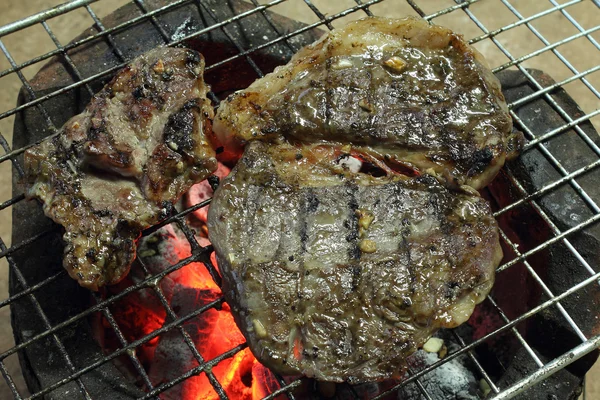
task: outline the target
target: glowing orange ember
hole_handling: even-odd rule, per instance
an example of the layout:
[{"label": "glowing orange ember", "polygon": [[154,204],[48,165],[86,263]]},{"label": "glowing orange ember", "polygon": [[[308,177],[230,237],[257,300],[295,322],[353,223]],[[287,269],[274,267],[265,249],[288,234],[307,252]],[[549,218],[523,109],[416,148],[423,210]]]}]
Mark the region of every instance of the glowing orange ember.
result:
[{"label": "glowing orange ember", "polygon": [[[279,384],[271,372],[256,360],[249,349],[245,348],[229,358],[222,360],[210,370],[230,399],[248,400],[261,399],[279,388]],[[197,356],[186,342],[179,328],[174,328],[137,348],[136,353],[147,371],[151,382],[154,387],[167,383],[200,365]],[[170,306],[178,317],[183,317],[203,306],[221,297],[221,292],[203,263],[193,262],[169,274],[162,279],[159,286]],[[246,341],[234,321],[229,306],[225,303],[219,310],[212,308],[184,322],[181,327],[188,335],[197,351],[205,361],[210,361]],[[170,322],[158,296],[152,289],[143,289],[132,293],[125,297],[112,308],[113,314],[128,341],[139,339]],[[158,231],[152,239],[146,238],[142,240],[138,256],[151,273],[157,273],[192,255],[189,244],[181,232],[168,225]],[[219,399],[206,374],[202,372],[185,380],[162,393],[159,398],[164,399]],[[205,196],[201,192],[213,191],[204,183],[193,188],[187,198],[199,199]],[[135,265],[131,276],[118,287],[117,292],[136,282]],[[206,237],[196,236],[200,245],[206,246],[210,244]],[[205,222],[206,209],[194,216],[201,222]],[[119,347],[116,343],[104,343],[105,347]],[[210,258],[216,267],[214,253]],[[228,170],[223,168],[222,172],[225,176]],[[154,245],[156,250],[148,250]]]},{"label": "glowing orange ember", "polygon": [[[260,364],[248,349],[244,349],[228,359],[223,360],[211,369],[213,374],[229,397],[233,399],[260,399],[278,388],[277,384],[270,371]],[[211,360],[243,343],[245,339],[235,324],[228,305],[224,304],[221,310],[210,309],[182,324],[201,356],[207,361]],[[182,316],[220,297],[221,292],[202,263],[191,263],[178,271],[170,305],[178,311],[178,315]],[[174,378],[199,365],[197,360],[184,342],[182,337],[179,333],[176,337],[164,335],[157,346],[157,354],[164,346],[166,351],[172,351],[174,346],[180,348],[179,358],[175,360],[169,357],[170,365],[165,365],[161,362],[155,362],[150,368],[153,384],[160,385],[164,378]],[[160,398],[205,399],[217,399],[218,397],[206,375],[203,373],[188,379],[166,392]],[[179,247],[178,256],[182,259],[189,256],[189,249],[184,241]],[[157,370],[161,371],[171,370],[173,376],[165,376],[165,373],[151,373]],[[167,343],[163,346],[163,342],[174,342],[178,343]],[[163,357],[154,357],[157,361]]]},{"label": "glowing orange ember", "polygon": [[[185,203],[186,207],[191,207],[213,197],[213,191],[208,181],[206,180],[192,187],[193,188],[185,195]],[[221,179],[225,177],[230,173],[230,169],[226,166],[220,163],[219,162],[218,167],[214,174],[214,175]],[[207,221],[207,217],[208,207],[202,207],[194,212],[194,216],[204,223]]]}]

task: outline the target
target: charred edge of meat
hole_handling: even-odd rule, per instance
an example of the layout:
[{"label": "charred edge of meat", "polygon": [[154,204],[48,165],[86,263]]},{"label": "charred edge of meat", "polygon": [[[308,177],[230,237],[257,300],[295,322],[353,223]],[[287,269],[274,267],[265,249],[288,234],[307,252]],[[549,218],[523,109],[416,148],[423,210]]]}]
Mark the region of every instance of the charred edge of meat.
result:
[{"label": "charred edge of meat", "polygon": [[467,172],[467,176],[472,177],[476,175],[481,174],[490,164],[494,158],[494,153],[489,146],[483,148],[475,151],[472,155],[469,162],[470,167]]},{"label": "charred edge of meat", "polygon": [[183,153],[183,151],[191,151],[195,145],[193,134],[196,116],[194,112],[195,111],[199,113],[201,110],[197,99],[193,99],[184,104],[180,110],[169,116],[169,118],[164,130],[163,141],[173,150],[179,153]]}]

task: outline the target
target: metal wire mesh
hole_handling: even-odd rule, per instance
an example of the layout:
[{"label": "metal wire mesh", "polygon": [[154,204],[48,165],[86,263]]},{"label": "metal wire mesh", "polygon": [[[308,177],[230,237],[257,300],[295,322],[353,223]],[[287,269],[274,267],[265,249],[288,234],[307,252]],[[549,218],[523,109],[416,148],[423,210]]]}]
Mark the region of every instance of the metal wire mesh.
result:
[{"label": "metal wire mesh", "polygon": [[[510,180],[522,198],[496,211],[496,218],[521,206],[531,206],[551,228],[554,237],[523,253],[504,231],[500,233],[502,238],[516,256],[499,267],[499,274],[521,262],[548,299],[515,318],[510,319],[491,295],[487,300],[505,322],[502,327],[478,339],[467,343],[456,334],[460,348],[435,364],[411,373],[405,381],[373,398],[382,398],[404,386],[414,382],[425,399],[432,398],[419,380],[433,370],[466,353],[490,388],[492,399],[507,399],[542,380],[600,346],[600,336],[587,337],[560,302],[589,285],[596,285],[600,279],[600,265],[591,265],[570,241],[570,236],[600,221],[600,207],[577,180],[600,166],[600,149],[580,125],[588,120],[598,125],[599,109],[594,109],[599,99],[600,46],[596,38],[600,25],[582,26],[572,11],[596,13],[600,22],[600,6],[596,1],[573,0],[561,3],[555,0],[544,1],[526,16],[518,2],[506,0],[421,1],[413,0],[384,0],[332,2],[313,0],[295,0],[251,1],[251,10],[223,21],[201,0],[178,0],[158,8],[152,8],[142,0],[133,1],[140,11],[138,16],[117,26],[105,27],[91,5],[95,0],[76,0],[0,28],[0,48],[10,66],[0,73],[0,78],[11,77],[20,81],[29,97],[22,105],[6,110],[0,110],[0,122],[26,109],[35,108],[44,118],[49,132],[54,134],[58,131],[44,102],[82,87],[92,96],[92,83],[107,78],[126,63],[124,52],[115,44],[114,35],[142,21],[151,21],[166,45],[176,45],[216,30],[226,34],[238,53],[206,66],[208,71],[230,63],[247,63],[260,78],[268,71],[262,71],[252,57],[257,51],[283,42],[292,54],[299,47],[289,40],[315,27],[331,29],[348,20],[376,14],[385,9],[401,16],[405,14],[418,15],[431,22],[443,24],[461,32],[492,61],[494,73],[510,68],[519,70],[536,89],[533,93],[509,105],[516,125],[528,138],[526,149],[538,149],[561,177],[530,193],[519,179],[509,174]],[[205,360],[181,324],[208,310],[222,305],[224,299],[216,299],[182,318],[171,308],[159,284],[163,277],[193,262],[203,262],[219,285],[221,278],[209,258],[212,249],[201,247],[185,221],[187,215],[209,204],[208,200],[189,208],[176,212],[159,226],[144,232],[148,234],[163,226],[174,223],[183,231],[191,246],[191,255],[159,274],[152,274],[144,268],[145,279],[120,293],[108,298],[97,297],[94,305],[65,321],[52,324],[35,295],[39,290],[56,282],[65,272],[60,272],[32,285],[26,280],[13,259],[13,254],[28,244],[42,240],[50,231],[43,231],[23,242],[6,245],[6,240],[0,237],[0,259],[5,259],[22,289],[0,303],[0,308],[25,300],[33,303],[44,330],[0,354],[0,370],[15,399],[23,399],[4,364],[4,360],[36,342],[49,339],[58,347],[62,360],[70,371],[69,375],[30,395],[28,399],[40,398],[66,383],[75,382],[82,398],[92,398],[81,376],[122,356],[128,357],[147,389],[146,398],[152,398],[194,375],[205,373],[220,399],[228,396],[210,369],[224,359],[232,357],[247,346],[240,345],[211,360]],[[137,347],[172,329],[179,331],[199,365],[171,381],[154,386],[135,352]],[[539,368],[508,388],[499,386],[478,360],[473,350],[489,339],[505,333],[513,334]],[[102,313],[121,344],[119,349],[85,366],[75,366],[57,333],[94,313]],[[138,340],[128,342],[108,307],[132,292],[151,287],[170,317],[165,325]],[[516,327],[536,314],[555,306],[581,341],[570,351],[549,362],[542,361]],[[565,245],[589,275],[563,293],[553,293],[530,262],[530,257],[557,243]],[[570,228],[561,230],[538,202],[541,197],[568,185],[591,210],[591,215]],[[599,159],[581,168],[569,171],[559,160],[561,156],[548,150],[544,143],[572,129]],[[55,56],[60,57],[75,82],[38,96],[23,72]],[[14,59],[4,40],[6,36],[40,25],[55,48],[39,56],[20,62]],[[119,62],[96,74],[84,77],[68,52],[97,40],[106,40]],[[564,125],[540,135],[515,112],[521,106],[541,97],[565,120]],[[184,36],[170,34],[160,18],[170,11],[191,3],[212,17],[205,28],[188,30]],[[77,11],[87,12],[97,32],[64,45],[50,27],[51,19]],[[262,15],[275,34],[258,47],[244,48],[228,30],[231,25],[253,14]],[[266,11],[285,12],[290,3],[302,3],[312,14],[304,28],[290,32],[281,32]],[[548,86],[538,81],[527,68],[551,56],[562,68],[555,84]],[[0,165],[12,164],[15,173],[22,176],[23,172],[18,156],[28,147],[12,148],[5,132],[0,132]],[[575,119],[552,97],[552,91],[564,86],[585,110]],[[555,18],[568,33],[561,35],[543,31],[535,23],[544,18]],[[285,381],[278,376],[280,389],[265,398],[272,399],[283,393],[294,400],[293,391],[301,381]],[[507,40],[507,34],[522,29],[532,41],[521,48]],[[569,43],[587,40],[591,53],[584,57],[569,52]],[[0,203],[0,213],[25,200],[21,193]],[[483,16],[492,4],[503,12],[495,21]]]}]

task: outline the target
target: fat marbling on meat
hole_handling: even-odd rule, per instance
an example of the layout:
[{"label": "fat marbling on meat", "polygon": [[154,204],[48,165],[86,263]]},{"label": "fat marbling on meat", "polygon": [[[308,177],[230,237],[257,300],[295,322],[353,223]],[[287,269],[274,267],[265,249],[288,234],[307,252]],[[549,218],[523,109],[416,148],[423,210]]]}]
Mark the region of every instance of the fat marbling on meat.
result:
[{"label": "fat marbling on meat", "polygon": [[63,264],[69,274],[83,286],[93,289],[117,282],[126,275],[135,256],[135,243],[142,230],[166,217],[174,202],[193,184],[207,177],[217,166],[214,151],[206,139],[214,111],[206,95],[208,89],[203,80],[204,60],[199,53],[188,49],[158,48],[135,59],[116,75],[90,102],[83,112],[67,121],[57,135],[26,151],[24,156],[26,196],[42,200],[44,213],[65,228],[64,238],[65,246]]},{"label": "fat marbling on meat", "polygon": [[[468,319],[477,303],[483,300],[493,285],[494,272],[502,257],[497,227],[487,202],[468,186],[452,191],[428,174],[410,178],[382,168],[375,173],[354,172],[348,162],[348,148],[320,144],[295,146],[285,144],[274,146],[256,140],[247,146],[242,158],[216,191],[208,215],[209,237],[215,248],[224,282],[224,293],[236,320],[256,357],[267,366],[283,374],[301,374],[321,380],[361,382],[400,376],[407,356],[414,352],[440,327],[455,327]],[[368,155],[352,153],[356,158],[369,159]]]},{"label": "fat marbling on meat", "polygon": [[507,158],[515,155],[522,136],[511,134],[512,122],[498,81],[479,52],[467,44],[460,34],[416,18],[392,19],[371,17],[350,23],[344,27],[334,30],[315,43],[303,48],[286,64],[223,101],[217,113],[214,126],[216,137],[230,154],[253,139],[280,143],[284,138],[306,142],[331,141],[356,145],[393,165],[432,172],[444,177],[451,184],[467,184],[477,189],[485,186],[492,180]]}]

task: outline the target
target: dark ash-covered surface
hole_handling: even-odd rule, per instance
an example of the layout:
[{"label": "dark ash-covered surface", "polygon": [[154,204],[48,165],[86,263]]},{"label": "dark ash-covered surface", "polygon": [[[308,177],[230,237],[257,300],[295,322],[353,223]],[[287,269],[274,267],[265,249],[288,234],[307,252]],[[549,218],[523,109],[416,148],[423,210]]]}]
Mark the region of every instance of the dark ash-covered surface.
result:
[{"label": "dark ash-covered surface", "polygon": [[[38,240],[24,246],[12,255],[30,285],[61,271],[62,245],[58,228],[44,217],[39,206],[33,203],[19,202],[14,208],[13,244],[18,244],[42,232],[51,231]],[[523,348],[518,348],[508,335],[476,348],[478,358],[502,387],[515,382],[535,367]],[[535,317],[523,329],[527,339],[544,361],[565,352],[578,340],[556,310],[552,310]],[[50,338],[35,342],[19,353],[25,376],[32,391],[37,391],[71,374],[63,363],[54,363],[62,357]],[[89,293],[64,274],[35,294],[53,326],[91,306]],[[522,308],[513,307],[513,318],[540,302],[539,289],[527,278],[527,274],[517,265],[498,275],[494,295],[503,309],[510,310],[515,298],[523,299]],[[555,244],[551,251],[543,252],[539,265],[552,290],[557,293],[589,276],[562,244]],[[576,398],[583,376],[598,354],[591,354],[522,395],[523,399],[545,399],[551,396],[559,400]],[[129,382],[110,362],[84,375],[82,379],[94,398],[122,399],[139,397],[143,393]],[[102,358],[102,351],[92,337],[86,318],[56,333],[67,348],[77,369]],[[206,78],[217,94],[248,86],[257,75],[245,63],[231,63],[208,72]],[[537,150],[531,150],[511,166],[511,170],[525,182],[530,182],[530,189],[538,188],[558,174]],[[129,58],[162,43],[162,39],[150,22],[144,22],[115,35],[115,40]],[[543,98],[520,107],[517,111],[535,134],[541,134],[563,124],[563,120]],[[45,330],[40,317],[26,297],[11,305],[14,332],[17,344]],[[598,309],[598,289],[591,287],[562,302],[588,336],[598,332],[598,327],[589,318],[590,310]],[[118,63],[118,59],[103,40],[72,54],[85,77]],[[45,121],[34,107],[17,115],[15,130],[15,148],[37,141],[47,135]],[[44,103],[57,127],[80,111],[90,96],[82,90],[57,97]],[[513,226],[523,240],[547,240],[543,223],[529,207],[500,224]],[[205,53],[208,64],[238,53],[219,29],[194,42],[195,48]],[[33,80],[38,96],[71,83],[73,79],[59,62],[54,62]],[[574,132],[570,131],[561,138],[566,162],[589,164],[596,158]],[[571,238],[577,249],[594,265],[599,265],[600,239],[597,229],[589,229]],[[245,44],[265,34],[273,35],[262,17],[256,15],[230,27]],[[500,75],[507,98],[512,101],[535,91],[521,74],[511,71]],[[192,23],[203,26],[195,7],[189,6],[170,12],[158,19],[172,32],[192,15]],[[268,49],[269,55],[254,58],[265,72],[287,61],[292,54],[286,46],[279,44]],[[563,194],[548,202],[548,211],[554,202],[564,207],[569,204],[576,215],[585,215],[590,211],[577,198],[571,188],[563,187]],[[113,26],[134,16],[134,6],[127,6],[104,20],[105,26]],[[498,179],[491,188],[504,203],[513,201],[506,180]],[[552,96],[563,103],[570,115],[575,116],[581,112],[562,90],[552,91]],[[589,193],[597,193],[598,170],[584,176],[580,182]],[[53,391],[47,398],[60,399],[80,389],[72,382]],[[485,327],[488,315],[484,306],[475,310],[474,327]],[[310,31],[291,40],[298,46],[313,42],[319,35]],[[232,14],[218,0],[210,3],[221,17]],[[11,296],[22,290],[13,270],[10,285]],[[551,215],[558,225],[573,226],[568,216]],[[15,173],[13,185],[15,195],[23,192]],[[278,25],[294,29],[291,21],[278,19]],[[590,124],[584,123],[585,130],[593,137],[597,135]],[[233,82],[223,79],[234,71],[239,81]],[[460,331],[462,338],[477,337],[477,333]],[[532,223],[542,224],[536,228],[532,239],[531,230]],[[246,32],[253,32],[256,36],[248,34],[240,35],[240,24]],[[162,2],[146,1],[152,7]],[[205,20],[212,24],[210,16],[204,15]],[[98,83],[94,87],[97,91],[102,85]]]}]

